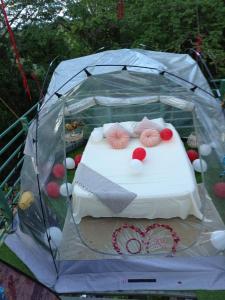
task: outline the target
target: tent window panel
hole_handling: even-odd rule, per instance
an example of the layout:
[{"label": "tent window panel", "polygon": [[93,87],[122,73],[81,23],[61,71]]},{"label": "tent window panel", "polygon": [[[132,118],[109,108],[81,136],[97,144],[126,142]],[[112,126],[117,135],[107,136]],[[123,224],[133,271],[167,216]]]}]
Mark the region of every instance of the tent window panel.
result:
[{"label": "tent window panel", "polygon": [[191,118],[188,117],[184,118],[186,117],[182,117],[178,118],[168,119],[166,120],[168,123],[177,124],[178,128],[180,126],[192,124],[193,126],[193,122]]},{"label": "tent window panel", "polygon": [[150,103],[152,104],[140,105],[130,105],[123,107],[114,107],[96,106],[88,109],[68,119],[81,120],[85,125],[85,136],[88,137],[91,132],[95,127],[99,127],[106,123],[110,123],[128,121],[141,121],[145,116],[151,119],[162,117],[165,121],[169,123],[173,123],[175,127],[179,130],[181,128],[190,128],[189,131],[193,130],[192,114],[189,112],[183,111],[173,107],[166,105],[162,103]]},{"label": "tent window panel", "polygon": [[134,105],[132,107],[132,105],[124,107],[118,107],[114,108],[113,106],[112,111],[113,115],[122,115],[126,114],[130,112],[135,113],[145,113],[151,111],[156,112],[160,110],[160,103],[150,103],[152,104]]}]

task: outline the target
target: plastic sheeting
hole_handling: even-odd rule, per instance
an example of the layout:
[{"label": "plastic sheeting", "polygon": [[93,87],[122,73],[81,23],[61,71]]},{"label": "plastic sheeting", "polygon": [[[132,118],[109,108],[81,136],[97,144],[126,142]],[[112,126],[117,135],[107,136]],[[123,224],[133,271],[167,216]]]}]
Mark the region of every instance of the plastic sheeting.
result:
[{"label": "plastic sheeting", "polygon": [[[124,65],[144,67],[145,68],[128,68],[128,70],[136,71],[146,73],[158,73],[165,70],[182,78],[202,88],[211,93],[209,86],[206,80],[200,70],[197,63],[189,55],[184,54],[157,52],[139,49],[123,49],[119,50],[112,50],[74,59],[61,62],[54,72],[45,98],[45,102],[48,102],[48,107],[57,100],[57,96],[53,96],[56,91],[62,94],[64,94],[69,91],[72,87],[76,86],[85,80],[87,76],[85,72],[80,71],[89,66],[88,70],[92,75],[103,74],[120,70]],[[92,67],[90,66],[101,65],[101,67]],[[172,77],[172,80],[178,80],[178,78]],[[193,87],[190,83],[188,87]],[[52,96],[51,100],[47,100]]]},{"label": "plastic sheeting", "polygon": [[[37,117],[31,125],[26,142],[24,162],[21,175],[21,193],[28,191],[33,195],[31,205],[18,209],[19,227],[15,234],[7,238],[7,244],[29,265],[40,280],[57,291],[69,292],[96,291],[123,289],[134,289],[153,288],[144,282],[128,284],[130,279],[143,279],[154,275],[155,289],[169,288],[179,289],[179,279],[183,289],[198,288],[206,288],[208,281],[208,288],[220,289],[225,269],[220,265],[224,260],[210,242],[210,234],[216,230],[224,230],[224,221],[223,206],[215,196],[214,186],[218,181],[223,166],[222,161],[225,151],[223,140],[224,130],[224,116],[218,101],[210,95],[211,91],[197,64],[187,55],[161,53],[141,50],[124,50],[109,51],[60,63],[53,76],[47,94]],[[201,191],[203,221],[197,221],[193,216],[182,221],[178,218],[167,220],[144,220],[111,218],[106,220],[89,218],[76,225],[73,219],[70,183],[75,175],[73,170],[65,172],[54,172],[56,164],[62,170],[66,164],[67,151],[65,138],[66,134],[65,123],[69,122],[82,124],[83,143],[93,129],[107,123],[130,121],[141,121],[144,116],[151,118],[163,117],[165,121],[173,124],[184,140],[191,133],[195,131],[199,148],[205,143],[210,149],[208,154],[201,152],[200,156],[207,165],[206,171],[201,174],[204,186]],[[141,245],[140,236],[146,238],[146,229],[151,235],[145,244],[144,251],[138,251]],[[39,261],[41,266],[47,263],[48,272],[45,277],[40,270]],[[217,276],[218,281],[212,281],[208,274],[212,270]],[[88,77],[82,69],[87,67],[92,75]],[[57,91],[64,96],[48,98]],[[201,274],[203,278],[197,284],[195,278]],[[26,257],[23,256],[23,244],[26,249]],[[125,64],[128,70],[121,70]],[[198,87],[194,90],[190,90],[194,85]],[[70,285],[75,280],[77,284]]]},{"label": "plastic sheeting", "polygon": [[[192,110],[193,104],[195,108],[196,119],[197,118],[204,128],[204,134],[202,131],[202,140],[204,135],[205,142],[210,143],[214,142],[216,151],[218,155],[218,159],[222,160],[225,151],[222,143],[225,129],[224,115],[221,111],[220,103],[206,93],[199,91],[200,97],[196,92],[198,89],[194,92],[186,88],[185,82],[181,82],[182,86],[175,82],[163,75],[140,72],[122,71],[104,74],[100,74],[86,78],[84,82],[73,88],[57,101],[65,101],[66,111],[68,115],[74,115],[96,104],[110,106],[120,106],[136,104],[146,104],[152,102],[159,101],[159,97],[163,97],[160,101],[180,108],[186,110]],[[42,117],[49,113],[48,100],[43,103],[40,112],[40,124],[42,121]],[[168,101],[169,97],[174,97],[172,103],[170,98],[170,104]],[[181,101],[174,101],[175,97]]]},{"label": "plastic sheeting", "polygon": [[92,260],[75,260],[71,261],[65,260],[61,260],[58,278],[54,269],[51,256],[48,252],[43,252],[41,247],[27,236],[18,233],[8,236],[6,243],[17,255],[32,271],[38,280],[58,293],[88,293],[111,291],[115,291],[166,290],[196,290],[200,289],[211,290],[223,290],[225,277],[224,274],[225,256],[191,257],[169,257],[149,259],[143,258],[139,259],[130,257],[122,260],[109,258]]},{"label": "plastic sheeting", "polygon": [[221,111],[220,103],[216,99],[209,96],[205,93],[200,92],[200,97],[184,85],[180,85],[163,75],[125,71],[120,71],[101,75],[91,76],[78,88],[71,89],[62,99],[65,99],[65,104],[68,110],[72,115],[76,113],[76,109],[82,110],[81,106],[83,105],[83,110],[93,105],[95,100],[96,104],[108,106],[123,106],[147,104],[159,101],[169,106],[173,106],[182,110],[192,111],[195,106],[195,115],[204,130],[201,134],[206,143],[210,143],[214,142],[219,160],[222,160],[225,150],[222,143],[223,133],[225,129],[224,115]]}]

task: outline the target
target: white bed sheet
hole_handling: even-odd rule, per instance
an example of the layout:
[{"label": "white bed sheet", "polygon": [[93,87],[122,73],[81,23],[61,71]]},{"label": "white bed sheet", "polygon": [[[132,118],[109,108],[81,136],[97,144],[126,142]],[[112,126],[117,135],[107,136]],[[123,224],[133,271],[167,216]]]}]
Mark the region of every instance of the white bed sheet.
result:
[{"label": "white bed sheet", "polygon": [[183,144],[176,130],[171,124],[166,124],[173,132],[173,139],[167,142],[162,142],[157,146],[150,148],[145,148],[147,153],[147,157],[144,162],[143,173],[136,175],[132,174],[129,163],[131,159],[133,150],[137,147],[142,146],[138,138],[131,138],[127,148],[118,150],[112,149],[105,139],[99,143],[93,143],[89,140],[83,153],[82,162],[103,176],[132,192],[136,193],[137,197],[119,214],[115,214],[91,193],[87,192],[73,181],[73,214],[76,224],[80,223],[81,219],[86,216],[99,217],[115,217],[138,218],[146,218],[150,219],[159,218],[168,218],[179,217],[184,219],[189,215],[193,215],[202,220],[201,205],[201,201],[199,196],[193,168],[188,158]]}]

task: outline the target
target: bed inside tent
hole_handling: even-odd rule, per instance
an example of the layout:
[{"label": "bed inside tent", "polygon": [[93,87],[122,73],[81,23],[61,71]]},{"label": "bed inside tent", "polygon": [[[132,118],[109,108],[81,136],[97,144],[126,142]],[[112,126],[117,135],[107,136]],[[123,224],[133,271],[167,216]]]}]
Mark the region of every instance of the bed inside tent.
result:
[{"label": "bed inside tent", "polygon": [[[26,143],[24,163],[21,175],[21,196],[18,209],[19,225],[16,233],[6,239],[7,244],[22,257],[40,281],[59,292],[81,292],[152,289],[221,289],[223,284],[225,263],[223,252],[225,248],[223,204],[223,188],[224,126],[224,116],[218,99],[213,96],[206,80],[195,62],[187,55],[123,49],[100,53],[89,56],[62,62],[54,72],[47,94],[36,118],[30,128]],[[44,277],[39,267],[43,264],[48,265],[47,272]],[[24,254],[33,249],[26,258]]]}]

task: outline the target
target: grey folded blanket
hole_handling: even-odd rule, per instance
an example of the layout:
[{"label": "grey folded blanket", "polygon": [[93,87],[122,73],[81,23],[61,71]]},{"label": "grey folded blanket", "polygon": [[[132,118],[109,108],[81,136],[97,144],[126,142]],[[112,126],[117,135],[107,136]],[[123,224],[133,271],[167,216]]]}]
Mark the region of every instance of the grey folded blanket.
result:
[{"label": "grey folded blanket", "polygon": [[119,213],[123,211],[134,199],[137,195],[134,193],[129,191],[117,184],[111,181],[90,168],[84,164],[80,163],[77,169],[75,178],[75,182],[84,189],[93,194],[105,205],[109,208],[115,213]]}]

